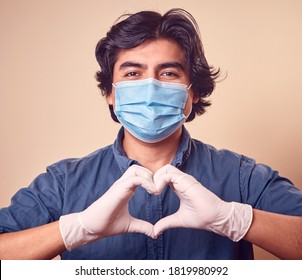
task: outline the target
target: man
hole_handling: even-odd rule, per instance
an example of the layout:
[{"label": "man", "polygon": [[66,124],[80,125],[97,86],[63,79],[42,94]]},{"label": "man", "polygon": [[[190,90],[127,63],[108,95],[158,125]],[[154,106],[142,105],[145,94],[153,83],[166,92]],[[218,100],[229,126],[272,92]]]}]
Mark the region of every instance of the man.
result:
[{"label": "man", "polygon": [[281,258],[292,258],[297,259],[302,257],[302,192],[289,181],[267,166],[256,164],[254,160],[226,150],[218,150],[197,140],[191,139],[183,123],[194,119],[195,115],[201,115],[209,104],[205,99],[212,93],[219,73],[209,66],[204,56],[195,21],[187,12],[176,8],[162,16],[154,12],[142,12],[129,16],[113,26],[106,36],[97,45],[96,56],[101,68],[97,75],[99,86],[107,100],[113,119],[123,124],[115,143],[81,159],[68,159],[49,166],[46,173],[38,176],[28,188],[20,190],[14,197],[11,206],[0,210],[0,258],[50,259],[61,253],[62,259],[253,259],[252,244],[256,244]]}]

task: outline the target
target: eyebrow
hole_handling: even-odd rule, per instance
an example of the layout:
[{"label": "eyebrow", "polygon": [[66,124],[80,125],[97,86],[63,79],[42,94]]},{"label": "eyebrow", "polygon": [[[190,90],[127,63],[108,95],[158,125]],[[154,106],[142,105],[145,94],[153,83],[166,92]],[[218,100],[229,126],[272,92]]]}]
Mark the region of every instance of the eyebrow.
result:
[{"label": "eyebrow", "polygon": [[[166,62],[158,64],[157,67],[159,69],[172,68],[176,68],[180,69],[184,71],[185,69],[185,67],[180,63],[176,61],[172,61],[170,62]],[[147,65],[145,64],[140,63],[132,61],[127,61],[123,63],[119,66],[119,68],[120,70],[131,67],[136,68],[147,69]]]},{"label": "eyebrow", "polygon": [[147,67],[147,65],[136,62],[129,61],[125,61],[127,62],[122,63],[119,68],[119,69],[123,69],[131,67],[135,68],[139,68],[146,69]]},{"label": "eyebrow", "polygon": [[171,61],[173,62],[168,62],[162,63],[157,66],[159,69],[172,68],[176,68],[180,69],[184,71],[185,70],[184,66],[180,63],[176,61]]}]

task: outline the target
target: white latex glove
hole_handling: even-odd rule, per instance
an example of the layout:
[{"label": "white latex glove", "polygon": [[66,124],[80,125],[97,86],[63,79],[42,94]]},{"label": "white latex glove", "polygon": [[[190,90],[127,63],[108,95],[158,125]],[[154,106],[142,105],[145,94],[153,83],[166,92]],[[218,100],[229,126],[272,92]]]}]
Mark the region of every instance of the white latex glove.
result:
[{"label": "white latex glove", "polygon": [[155,189],[153,182],[153,176],[152,172],[140,166],[133,165],[125,172],[123,176],[112,185],[107,192],[85,210],[81,212],[61,216],[59,223],[62,236],[67,250],[71,250],[98,239],[123,233],[138,232],[153,237],[153,225],[148,222],[134,218],[129,214],[128,207],[128,203],[135,191],[137,186],[143,186],[149,193],[154,193]]},{"label": "white latex glove", "polygon": [[166,165],[158,170],[154,176],[154,182],[159,192],[163,189],[166,184],[171,184],[180,200],[180,206],[177,212],[158,221],[154,226],[154,235],[156,237],[169,228],[184,228],[205,229],[227,237],[234,241],[238,241],[247,233],[252,221],[252,208],[250,205],[233,202],[225,202],[200,184],[195,178],[185,173],[170,165]]}]

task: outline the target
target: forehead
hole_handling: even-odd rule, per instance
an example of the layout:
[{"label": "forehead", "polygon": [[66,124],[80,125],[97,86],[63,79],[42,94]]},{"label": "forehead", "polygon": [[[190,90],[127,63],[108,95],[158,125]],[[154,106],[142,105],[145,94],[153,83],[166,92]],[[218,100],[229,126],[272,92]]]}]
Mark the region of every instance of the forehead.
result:
[{"label": "forehead", "polygon": [[185,67],[184,61],[184,55],[182,50],[180,46],[175,42],[170,40],[164,39],[158,39],[156,40],[149,40],[134,48],[128,49],[123,49],[119,51],[116,62],[114,68],[118,69],[120,65],[127,61],[135,61],[139,63],[142,63],[151,67],[165,62],[172,61],[177,62],[181,64]]}]

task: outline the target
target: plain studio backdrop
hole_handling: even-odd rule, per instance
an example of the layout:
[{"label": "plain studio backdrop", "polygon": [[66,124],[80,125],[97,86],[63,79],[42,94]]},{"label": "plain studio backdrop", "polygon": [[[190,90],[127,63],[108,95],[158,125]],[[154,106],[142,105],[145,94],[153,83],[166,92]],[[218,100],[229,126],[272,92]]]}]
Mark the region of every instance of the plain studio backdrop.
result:
[{"label": "plain studio backdrop", "polygon": [[[192,136],[217,147],[229,149],[249,156],[278,170],[282,176],[290,178],[297,186],[302,187],[302,152],[300,146],[302,138],[302,93],[301,78],[302,54],[301,18],[302,0],[259,0],[239,1],[198,0],[194,1],[182,0],[149,1],[53,0],[0,0],[0,89],[0,128],[1,132],[0,161],[0,208],[9,205],[11,196],[19,189],[26,186],[49,165],[61,159],[72,157],[81,157],[113,142],[120,126],[111,120],[107,106],[94,78],[98,65],[94,57],[95,46],[98,40],[106,34],[110,27],[121,14],[136,12],[145,9],[164,12],[173,7],[184,8],[194,15],[199,25],[205,51],[209,64],[220,68],[227,78],[219,83],[210,99],[213,104],[205,114],[186,126]],[[275,259],[270,254],[256,248],[256,259]]]}]

